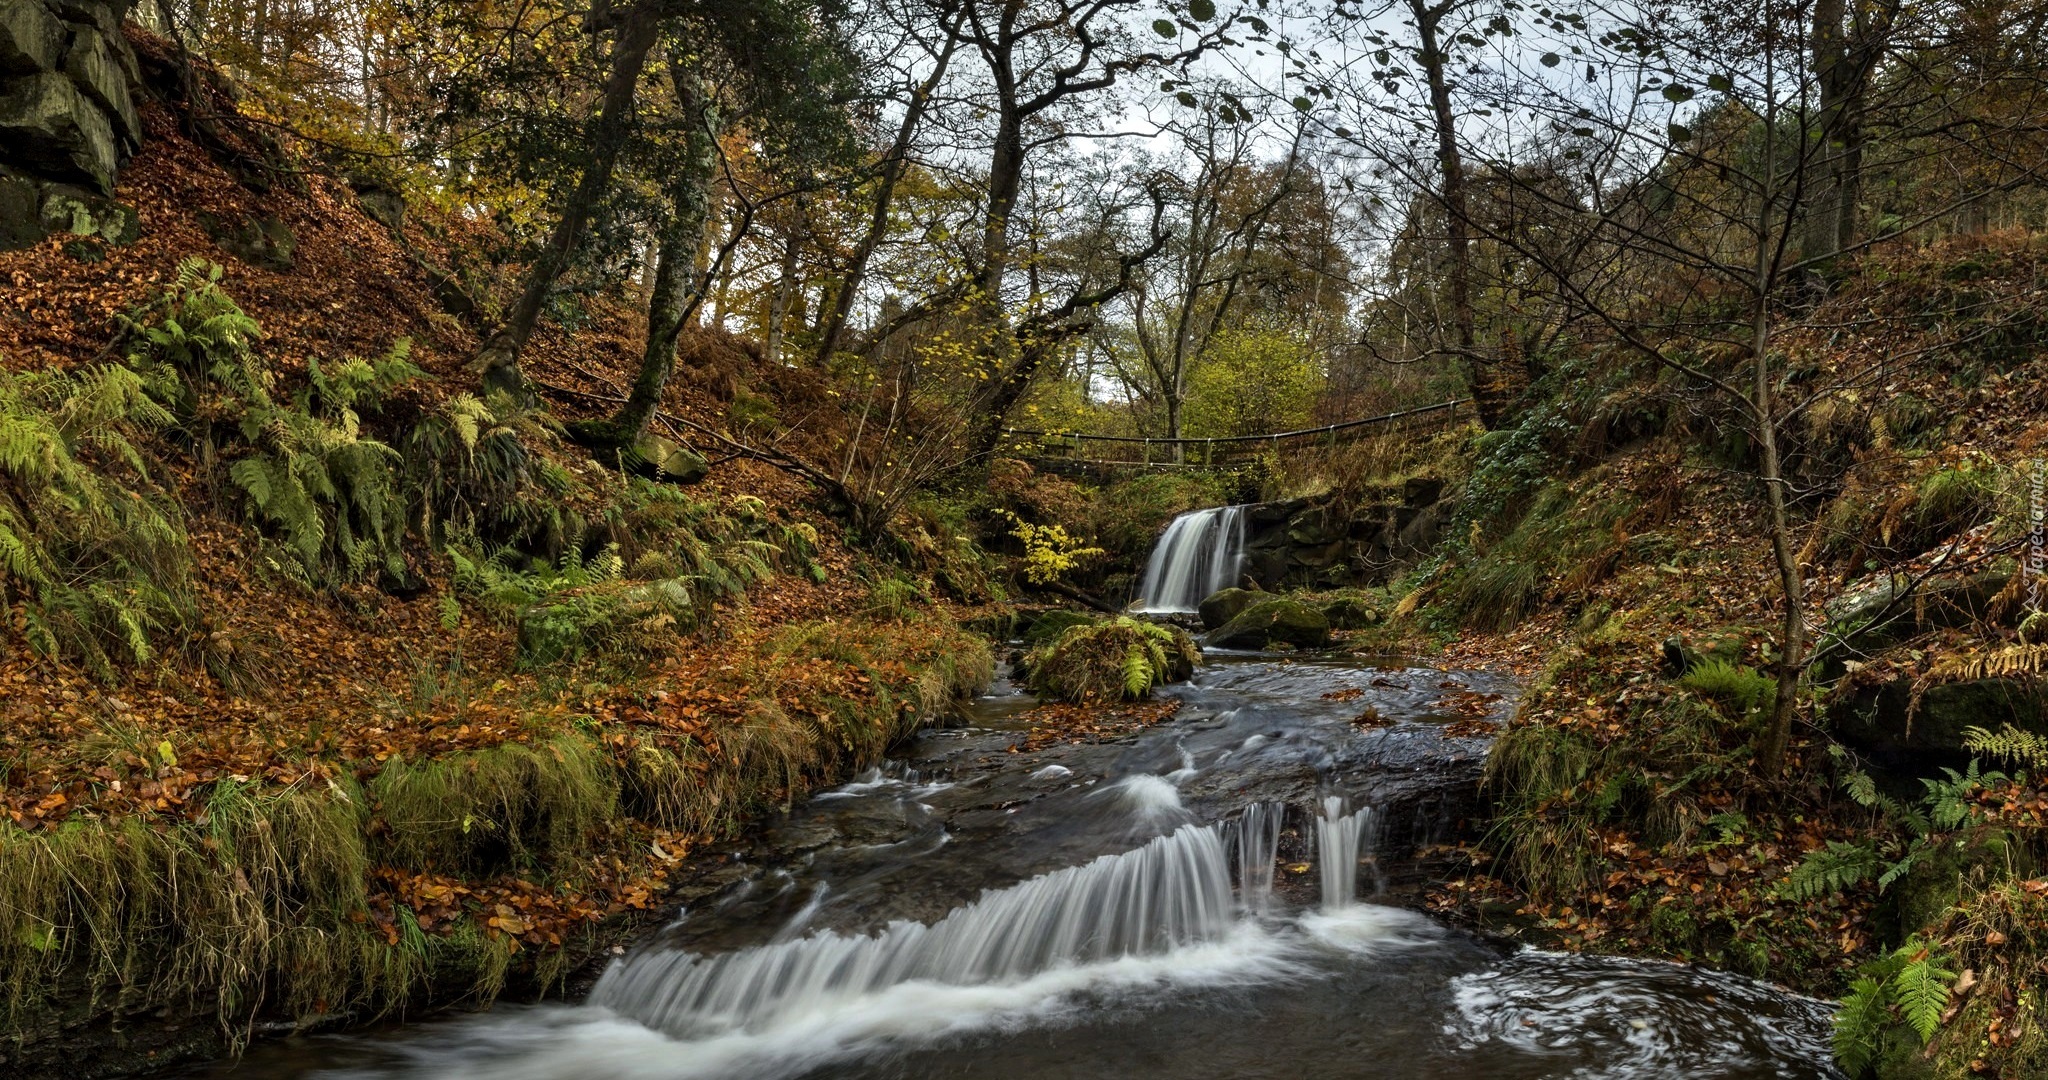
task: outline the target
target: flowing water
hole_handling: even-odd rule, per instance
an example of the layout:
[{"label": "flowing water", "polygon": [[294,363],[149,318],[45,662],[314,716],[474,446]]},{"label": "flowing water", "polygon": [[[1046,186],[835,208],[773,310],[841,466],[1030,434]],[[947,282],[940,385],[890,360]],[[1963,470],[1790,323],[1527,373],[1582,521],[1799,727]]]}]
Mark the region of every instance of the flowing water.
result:
[{"label": "flowing water", "polygon": [[1195,611],[1200,602],[1218,590],[1237,585],[1243,569],[1247,525],[1244,506],[1228,506],[1187,512],[1173,519],[1153,549],[1139,585],[1137,610],[1154,613],[1186,613]]},{"label": "flowing water", "polygon": [[[811,799],[746,841],[702,856],[678,879],[682,907],[671,925],[614,962],[581,1004],[510,1007],[367,1034],[306,1038],[262,1047],[208,1076],[578,1080],[988,1078],[1488,1078],[1826,1078],[1826,1006],[1750,981],[1675,965],[1511,950],[1398,907],[1447,864],[1441,845],[1466,833],[1485,739],[1447,735],[1449,701],[1491,700],[1497,719],[1510,707],[1513,687],[1491,676],[1414,667],[1236,657],[1201,669],[1176,718],[1121,741],[1012,753],[1029,699],[1004,691],[978,702],[967,726],[923,734],[892,765]],[[1394,723],[1364,730],[1348,721],[1369,705]]]}]

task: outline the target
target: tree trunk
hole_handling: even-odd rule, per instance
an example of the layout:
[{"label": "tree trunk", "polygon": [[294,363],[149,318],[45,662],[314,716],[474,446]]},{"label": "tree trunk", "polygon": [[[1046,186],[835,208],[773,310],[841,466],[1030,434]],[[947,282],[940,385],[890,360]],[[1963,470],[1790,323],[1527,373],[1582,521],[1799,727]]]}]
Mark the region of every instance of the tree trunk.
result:
[{"label": "tree trunk", "polygon": [[1757,754],[1760,773],[1768,778],[1778,776],[1784,768],[1796,708],[1799,681],[1805,666],[1804,616],[1804,584],[1792,541],[1772,395],[1772,374],[1768,358],[1769,319],[1767,298],[1759,298],[1754,322],[1752,351],[1754,400],[1762,460],[1759,478],[1766,488],[1770,538],[1785,608],[1781,628],[1781,652],[1777,668],[1777,697],[1770,721],[1760,740]]},{"label": "tree trunk", "polygon": [[1814,0],[1810,41],[1814,77],[1819,93],[1819,141],[1812,164],[1807,170],[1809,186],[1800,256],[1807,261],[1828,258],[1841,249],[1842,185],[1847,172],[1840,131],[1847,107],[1849,65],[1845,38],[1846,0]]},{"label": "tree trunk", "polygon": [[717,115],[700,82],[682,64],[674,65],[676,97],[687,120],[683,160],[670,191],[670,215],[661,232],[656,278],[648,309],[648,332],[639,369],[627,399],[611,422],[611,436],[623,445],[637,438],[651,419],[674,368],[676,338],[699,304],[703,290],[696,257],[709,220],[710,190],[717,163]]},{"label": "tree trunk", "polygon": [[568,265],[599,202],[610,185],[611,175],[629,132],[639,78],[658,35],[659,21],[651,7],[639,6],[625,13],[614,45],[602,105],[590,128],[590,157],[549,238],[529,270],[526,282],[506,321],[482,345],[470,364],[488,391],[501,389],[522,397],[529,395],[517,363],[553,286]]},{"label": "tree trunk", "polygon": [[772,295],[768,315],[764,347],[765,359],[768,364],[780,363],[791,302],[797,287],[796,277],[800,247],[797,232],[793,230],[785,240],[776,287]]},{"label": "tree trunk", "polygon": [[1447,288],[1457,348],[1471,384],[1476,411],[1484,427],[1496,428],[1506,410],[1489,371],[1479,362],[1476,347],[1476,320],[1471,297],[1470,223],[1463,164],[1447,75],[1448,57],[1440,41],[1441,22],[1456,6],[1458,0],[1445,0],[1433,7],[1422,0],[1410,0],[1410,9],[1416,23],[1420,47],[1419,59],[1428,85],[1441,177],[1439,197],[1446,218],[1449,262]]},{"label": "tree trunk", "polygon": [[904,172],[916,130],[959,42],[956,32],[961,16],[957,15],[947,30],[946,44],[936,58],[933,69],[914,92],[882,167],[867,230],[853,251],[837,285],[829,309],[821,304],[821,325],[816,356],[819,367],[825,366],[838,348],[870,260],[887,233],[894,192]]}]

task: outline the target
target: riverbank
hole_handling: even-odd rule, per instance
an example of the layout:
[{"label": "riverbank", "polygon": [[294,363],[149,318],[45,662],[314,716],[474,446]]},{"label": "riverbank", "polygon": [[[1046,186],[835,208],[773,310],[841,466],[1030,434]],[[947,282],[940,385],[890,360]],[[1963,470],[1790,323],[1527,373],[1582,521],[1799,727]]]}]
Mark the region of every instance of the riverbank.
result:
[{"label": "riverbank", "polygon": [[[623,939],[615,919],[662,906],[669,871],[697,845],[728,835],[759,812],[874,762],[882,749],[986,684],[991,666],[985,641],[935,619],[819,621],[731,634],[717,664],[676,665],[634,681],[566,688],[509,687],[467,702],[451,717],[340,716],[321,734],[330,747],[253,755],[283,729],[249,725],[177,739],[101,786],[110,804],[124,795],[164,801],[156,812],[84,801],[38,828],[6,826],[0,871],[8,899],[5,953],[14,1044],[7,1052],[10,1075],[110,1076],[222,1051],[257,1033],[329,1027],[450,1004],[485,1005],[511,988],[546,995],[576,964]],[[464,748],[396,755],[360,749],[410,725],[463,732]],[[496,726],[489,746],[470,738],[484,726]]]}]

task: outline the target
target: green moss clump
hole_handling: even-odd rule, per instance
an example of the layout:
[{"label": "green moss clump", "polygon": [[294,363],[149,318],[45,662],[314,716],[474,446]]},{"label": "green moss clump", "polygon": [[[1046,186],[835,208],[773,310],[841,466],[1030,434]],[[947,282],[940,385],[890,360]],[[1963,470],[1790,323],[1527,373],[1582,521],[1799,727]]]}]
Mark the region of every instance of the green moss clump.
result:
[{"label": "green moss clump", "polygon": [[1075,625],[1028,653],[1025,661],[1030,689],[1042,696],[1065,701],[1140,699],[1149,698],[1155,686],[1188,678],[1201,658],[1199,647],[1184,629],[1121,616],[1098,623]]}]

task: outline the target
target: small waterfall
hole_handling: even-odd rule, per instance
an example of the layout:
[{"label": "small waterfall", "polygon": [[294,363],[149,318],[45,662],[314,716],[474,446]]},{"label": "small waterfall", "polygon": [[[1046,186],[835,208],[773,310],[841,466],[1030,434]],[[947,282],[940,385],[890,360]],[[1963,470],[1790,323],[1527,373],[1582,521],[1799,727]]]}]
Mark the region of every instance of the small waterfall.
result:
[{"label": "small waterfall", "polygon": [[614,964],[599,981],[589,1000],[677,1037],[694,1038],[754,1027],[916,980],[961,986],[1013,982],[1047,970],[1153,953],[1221,937],[1234,922],[1229,866],[1222,831],[1217,826],[1188,826],[1136,849],[1048,874],[984,896],[929,925],[898,921],[872,936],[825,933],[707,958],[678,951],[643,950]]},{"label": "small waterfall", "polygon": [[1138,611],[1180,614],[1195,611],[1202,600],[1218,590],[1236,585],[1243,570],[1246,524],[1243,506],[1228,506],[1183,513],[1171,522],[1152,551],[1139,588]]},{"label": "small waterfall", "polygon": [[1371,806],[1347,815],[1345,798],[1332,794],[1324,800],[1323,812],[1316,822],[1319,866],[1324,910],[1334,912],[1355,902],[1358,865],[1362,851],[1369,854],[1375,815]]},{"label": "small waterfall", "polygon": [[1235,835],[1240,901],[1244,910],[1252,915],[1263,914],[1270,908],[1274,887],[1279,840],[1286,808],[1284,803],[1260,802],[1247,806],[1236,821]]}]

